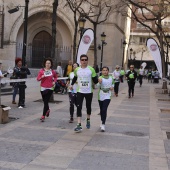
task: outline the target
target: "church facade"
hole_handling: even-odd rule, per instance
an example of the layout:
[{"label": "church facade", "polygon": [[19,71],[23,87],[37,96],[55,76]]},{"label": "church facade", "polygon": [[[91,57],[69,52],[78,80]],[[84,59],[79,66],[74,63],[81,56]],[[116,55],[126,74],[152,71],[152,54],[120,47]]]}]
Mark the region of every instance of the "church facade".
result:
[{"label": "church facade", "polygon": [[[52,16],[52,1],[31,0],[29,1],[28,16],[28,25],[27,27],[26,62],[29,68],[39,68],[42,66],[41,64],[44,58],[50,57],[51,53],[52,35],[52,28],[51,24]],[[1,42],[0,55],[0,60],[3,64],[4,69],[15,66],[15,57],[22,57],[23,40],[24,26],[23,22],[24,10],[25,3],[23,0],[13,1],[7,0],[3,1],[1,0],[0,3],[0,16],[0,33]],[[110,68],[111,72],[116,64],[121,65],[123,57],[123,53],[125,55],[123,63],[126,64],[126,48],[127,47],[123,48],[123,42],[125,38],[127,42],[129,38],[130,28],[130,21],[117,12],[111,12],[106,22],[99,25],[97,31],[97,45],[101,44],[100,34],[105,31],[107,45],[104,46],[103,57],[103,61],[102,66],[106,65]],[[60,2],[58,7],[57,14],[57,23],[56,27],[57,31],[56,40],[56,50],[55,61],[57,62],[61,61],[64,65],[73,58],[72,53],[73,46],[74,28],[74,19],[72,11],[68,7],[64,7],[64,3]],[[93,44],[88,52],[89,59],[89,63],[92,67],[94,60],[93,49]],[[98,54],[97,63],[100,67],[101,54],[101,50],[98,49],[97,54]],[[19,10],[17,12],[10,14],[8,10],[16,7],[19,6]],[[92,24],[86,20],[85,28],[93,28]],[[77,45],[79,40],[79,35],[77,39]]]}]

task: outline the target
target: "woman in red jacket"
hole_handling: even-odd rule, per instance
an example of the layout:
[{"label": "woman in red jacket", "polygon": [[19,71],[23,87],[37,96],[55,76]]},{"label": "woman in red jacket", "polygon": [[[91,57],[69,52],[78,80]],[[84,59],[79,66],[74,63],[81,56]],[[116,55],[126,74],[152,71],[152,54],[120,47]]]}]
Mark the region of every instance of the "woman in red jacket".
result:
[{"label": "woman in red jacket", "polygon": [[40,88],[41,93],[44,104],[43,113],[42,118],[41,116],[40,120],[43,121],[45,120],[45,116],[47,116],[48,117],[50,112],[49,105],[49,103],[48,105],[51,96],[53,92],[55,85],[56,80],[57,82],[57,75],[55,71],[51,69],[53,65],[53,63],[51,59],[50,58],[46,58],[44,61],[43,66],[44,68],[40,70],[37,77],[37,81],[41,81]]}]

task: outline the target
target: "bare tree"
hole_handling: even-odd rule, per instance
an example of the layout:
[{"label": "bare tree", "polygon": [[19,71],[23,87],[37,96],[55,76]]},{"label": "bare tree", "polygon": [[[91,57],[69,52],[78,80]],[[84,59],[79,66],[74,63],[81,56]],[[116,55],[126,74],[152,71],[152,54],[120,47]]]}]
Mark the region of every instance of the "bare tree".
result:
[{"label": "bare tree", "polygon": [[72,11],[74,15],[74,23],[75,27],[74,32],[73,47],[73,62],[76,62],[77,44],[76,41],[77,41],[77,37],[78,27],[79,14],[78,10],[84,1],[85,0],[66,0],[66,2],[65,6],[69,6],[69,7]]},{"label": "bare tree", "polygon": [[[162,21],[168,17],[170,16],[170,9],[169,11],[170,0],[135,0],[137,1],[131,0],[121,0],[127,7],[131,9],[132,14],[131,18],[142,25],[143,26],[156,36],[157,39],[160,47],[161,56],[163,72],[163,77],[165,77],[166,73],[165,58],[164,45],[165,43],[168,44],[166,36],[168,30],[166,26],[165,28]],[[152,23],[152,25],[148,24],[151,23]],[[140,16],[139,14],[140,12]]]},{"label": "bare tree", "polygon": [[86,8],[81,7],[78,9],[80,14],[90,21],[93,25],[94,33],[94,66],[98,65],[97,64],[97,26],[100,24],[105,22],[108,18],[110,11],[111,13],[112,6],[110,1],[98,0],[93,1],[91,0],[86,0],[85,3],[88,7]]}]

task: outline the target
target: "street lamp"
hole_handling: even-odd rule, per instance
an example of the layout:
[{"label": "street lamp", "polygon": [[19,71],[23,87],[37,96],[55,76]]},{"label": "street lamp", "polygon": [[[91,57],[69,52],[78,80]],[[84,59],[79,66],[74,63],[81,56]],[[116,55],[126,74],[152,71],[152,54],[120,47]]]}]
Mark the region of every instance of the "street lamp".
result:
[{"label": "street lamp", "polygon": [[25,66],[26,54],[27,40],[27,31],[28,17],[28,8],[29,0],[25,0],[25,6],[19,6],[16,7],[7,11],[11,14],[16,12],[20,10],[18,9],[21,7],[25,7],[24,18],[24,28],[23,43],[22,58],[22,65]]},{"label": "street lamp", "polygon": [[130,50],[130,60],[132,60],[132,56],[131,58],[133,51],[132,47]]},{"label": "street lamp", "polygon": [[79,23],[80,33],[81,31],[80,36],[81,37],[82,37],[85,25],[86,19],[82,17],[81,17],[78,22]]},{"label": "street lamp", "polygon": [[124,64],[124,53],[127,42],[124,40],[123,43],[123,53],[122,64],[122,68]]},{"label": "street lamp", "polygon": [[[102,44],[101,49],[101,60],[100,67],[100,71],[102,71],[102,67],[103,57],[103,46],[107,44],[105,41],[106,36],[104,32],[101,34],[101,40]],[[101,74],[101,73],[100,72],[100,74]]]}]

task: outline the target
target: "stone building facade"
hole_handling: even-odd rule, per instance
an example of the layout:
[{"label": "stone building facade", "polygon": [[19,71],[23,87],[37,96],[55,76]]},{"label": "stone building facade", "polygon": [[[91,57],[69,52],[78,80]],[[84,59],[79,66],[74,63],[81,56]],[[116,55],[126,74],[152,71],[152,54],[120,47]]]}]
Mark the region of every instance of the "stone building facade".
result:
[{"label": "stone building facade", "polygon": [[[52,30],[51,32],[52,1],[31,0],[29,1],[28,18],[27,43],[27,52],[26,59],[27,65],[31,68],[37,68],[41,67],[41,62],[44,57],[48,57],[50,54],[50,49]],[[22,57],[23,33],[24,28],[23,25],[24,8],[25,2],[24,0],[10,1],[12,0],[0,0],[1,11],[4,11],[4,27],[4,31],[1,31],[0,38],[3,39],[3,46],[0,50],[0,60],[3,64],[4,69],[14,66],[14,62],[16,57]],[[108,45],[104,46],[103,65],[107,65],[112,71],[117,64],[121,65],[123,56],[123,42],[125,38],[128,40],[130,31],[130,21],[126,18],[120,14],[114,12],[109,15],[108,19],[105,23],[98,25],[97,36],[97,43],[101,45],[100,34],[105,31],[107,44]],[[56,48],[56,62],[61,61],[64,65],[68,60],[72,59],[72,48],[74,32],[74,26],[73,13],[68,7],[64,7],[64,4],[60,2],[58,7],[57,14],[57,34],[56,39],[57,43]],[[89,64],[93,66],[93,44],[88,53],[90,59]],[[20,10],[12,14],[8,13],[8,10],[17,7],[15,6],[20,6]],[[98,64],[100,67],[101,52],[102,51],[98,50]],[[92,24],[87,21],[85,27],[88,28],[92,28]],[[0,28],[3,24],[3,20],[0,18]],[[127,58],[125,53],[124,63],[126,63]],[[78,45],[79,38],[78,36],[77,43]]]}]

